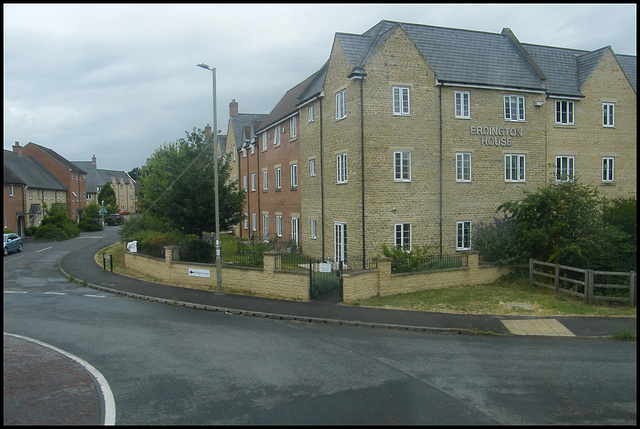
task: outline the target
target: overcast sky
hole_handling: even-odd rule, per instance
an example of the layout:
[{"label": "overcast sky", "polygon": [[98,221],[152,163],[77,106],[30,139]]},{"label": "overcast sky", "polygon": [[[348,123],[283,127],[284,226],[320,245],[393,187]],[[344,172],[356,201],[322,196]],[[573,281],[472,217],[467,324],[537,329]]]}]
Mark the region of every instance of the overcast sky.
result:
[{"label": "overcast sky", "polygon": [[336,32],[361,34],[384,19],[395,21],[498,33],[508,26],[522,43],[591,50],[610,45],[615,53],[636,55],[636,4],[504,5],[337,4],[297,5],[293,4],[191,5],[100,5],[4,4],[4,149],[10,150],[16,140],[23,146],[31,141],[50,148],[71,161],[89,161],[95,153],[98,168],[128,171],[143,164],[161,144],[183,138],[186,132],[213,123],[212,73],[195,66],[203,62],[217,69],[217,128],[227,132],[229,102],[236,98],[241,113],[269,113],[285,92],[318,70],[329,57]]}]

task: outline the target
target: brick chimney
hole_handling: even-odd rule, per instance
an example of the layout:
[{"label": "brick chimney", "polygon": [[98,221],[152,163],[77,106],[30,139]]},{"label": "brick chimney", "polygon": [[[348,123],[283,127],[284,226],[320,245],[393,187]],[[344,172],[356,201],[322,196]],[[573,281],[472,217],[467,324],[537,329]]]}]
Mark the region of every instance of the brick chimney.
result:
[{"label": "brick chimney", "polygon": [[13,147],[13,152],[19,154],[17,155],[22,156],[23,154],[22,150],[24,149],[20,146],[19,142],[16,141]]},{"label": "brick chimney", "polygon": [[229,116],[236,117],[234,116],[238,116],[238,104],[235,99],[231,99],[233,100],[229,103]]},{"label": "brick chimney", "polygon": [[95,154],[92,156],[92,160],[91,161],[94,166],[97,166],[97,162]]}]

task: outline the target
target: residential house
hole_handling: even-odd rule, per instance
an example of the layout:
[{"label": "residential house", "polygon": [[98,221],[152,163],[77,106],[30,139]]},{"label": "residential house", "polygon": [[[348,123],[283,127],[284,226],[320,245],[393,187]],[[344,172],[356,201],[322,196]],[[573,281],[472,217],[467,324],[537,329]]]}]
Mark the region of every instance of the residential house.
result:
[{"label": "residential house", "polygon": [[3,218],[4,230],[12,230],[22,237],[26,227],[39,226],[41,222],[45,206],[50,207],[56,204],[66,204],[67,188],[38,161],[33,157],[22,154],[22,147],[17,143],[13,148],[14,152],[4,150],[4,181]]},{"label": "residential house", "polygon": [[[382,245],[406,247],[429,245],[443,253],[470,250],[473,226],[493,220],[497,206],[554,181],[580,179],[582,183],[598,186],[607,197],[636,196],[636,56],[615,54],[610,47],[589,51],[521,43],[507,27],[500,34],[386,21],[382,21],[363,34],[336,33],[329,60],[298,94],[297,107],[298,186],[300,243],[306,255],[336,259],[357,266],[366,259],[380,254]],[[288,168],[291,158],[265,160],[274,144],[272,139],[265,154],[250,154],[257,162],[246,167],[244,175],[267,168],[267,179],[274,165]],[[287,117],[278,114],[278,120],[255,127],[248,144],[238,146],[240,150],[261,149],[259,138],[272,125],[283,125]],[[249,198],[250,213],[262,214],[267,200]]]},{"label": "residential house", "polygon": [[51,149],[31,142],[21,148],[17,141],[14,150],[21,149],[23,154],[34,157],[55,177],[67,188],[65,202],[69,216],[77,221],[81,218],[82,211],[86,205],[86,172]]},{"label": "residential house", "polygon": [[110,185],[114,191],[116,198],[117,210],[123,212],[135,213],[137,210],[137,189],[135,180],[130,177],[124,170],[120,171],[116,170],[98,169],[96,157],[94,154],[91,161],[72,161],[75,165],[87,172],[87,204],[94,203],[100,205],[101,203],[98,199],[98,195],[106,183]]}]

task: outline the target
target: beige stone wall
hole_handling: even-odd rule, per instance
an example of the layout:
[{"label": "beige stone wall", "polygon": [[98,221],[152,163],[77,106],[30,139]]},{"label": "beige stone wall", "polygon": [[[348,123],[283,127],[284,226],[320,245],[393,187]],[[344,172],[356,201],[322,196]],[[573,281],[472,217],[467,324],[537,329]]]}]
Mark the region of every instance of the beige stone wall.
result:
[{"label": "beige stone wall", "polygon": [[[636,196],[637,162],[637,97],[612,52],[609,48],[581,89],[585,99],[574,101],[575,114],[574,125],[555,125],[555,99],[548,99],[546,105],[549,149],[548,160],[549,164],[555,165],[555,158],[559,155],[575,157],[575,168],[577,177],[583,184],[599,186],[602,193],[613,198]],[[602,157],[615,157],[615,181],[611,184],[602,182]],[[615,127],[603,127],[603,102],[615,104]]]},{"label": "beige stone wall", "polygon": [[[275,255],[265,255],[265,269],[230,267],[222,266],[222,291],[229,292],[255,294],[259,296],[293,300],[309,301],[309,282],[308,273],[283,272],[275,270]],[[151,276],[161,279],[163,283],[185,287],[206,290],[217,290],[216,265],[176,261],[172,261],[167,250],[167,256],[165,260],[135,253],[125,252],[125,266]],[[190,276],[188,272],[189,268],[210,270],[211,274],[210,278]]]},{"label": "beige stone wall", "polygon": [[[474,285],[490,283],[509,272],[509,268],[501,267],[478,267],[478,253],[468,252],[468,266],[456,269],[448,269],[417,273],[399,274],[391,274],[391,259],[381,258],[378,262],[378,269],[354,272],[343,273],[343,302],[349,303],[377,296],[383,296],[463,285]],[[305,301],[309,301],[309,272],[292,272],[275,270],[276,253],[267,253],[264,257],[264,269],[222,266],[222,290],[226,292],[252,294],[264,297]],[[170,247],[166,247],[166,260],[125,251],[125,264],[128,268],[160,279],[162,283],[203,290],[216,290],[216,265],[173,261]],[[188,269],[210,270],[211,274],[210,278],[189,276]]]},{"label": "beige stone wall", "polygon": [[[299,130],[300,140],[305,143],[300,145],[300,160],[299,171],[301,186],[300,199],[300,242],[303,252],[307,255],[319,258],[323,257],[322,250],[322,187],[323,173],[321,169],[321,160],[323,156],[320,145],[321,122],[321,111],[324,106],[320,99],[301,107],[299,117]],[[316,220],[316,238],[311,237],[311,219]],[[310,175],[310,159],[315,162],[315,176]],[[313,121],[309,121],[309,107],[313,107],[314,113]]]}]

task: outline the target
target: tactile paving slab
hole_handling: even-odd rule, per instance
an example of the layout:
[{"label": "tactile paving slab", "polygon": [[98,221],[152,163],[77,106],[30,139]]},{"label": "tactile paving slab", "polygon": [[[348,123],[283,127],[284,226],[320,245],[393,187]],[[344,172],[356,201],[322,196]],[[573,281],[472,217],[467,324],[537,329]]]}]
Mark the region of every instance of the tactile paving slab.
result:
[{"label": "tactile paving slab", "polygon": [[502,322],[511,333],[517,335],[528,335],[551,336],[575,336],[575,335],[555,319],[520,319],[516,320],[502,320]]}]

